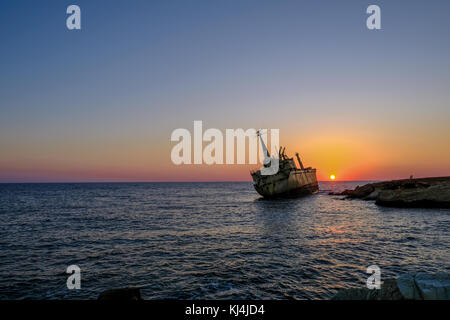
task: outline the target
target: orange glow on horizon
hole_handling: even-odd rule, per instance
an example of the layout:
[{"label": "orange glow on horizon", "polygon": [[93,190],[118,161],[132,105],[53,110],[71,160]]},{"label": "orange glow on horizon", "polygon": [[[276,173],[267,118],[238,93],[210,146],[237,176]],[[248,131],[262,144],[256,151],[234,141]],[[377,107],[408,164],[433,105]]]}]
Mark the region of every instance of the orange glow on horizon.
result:
[{"label": "orange glow on horizon", "polygon": [[[251,181],[249,170],[259,169],[262,165],[175,165],[171,162],[170,155],[173,144],[167,141],[167,136],[162,133],[154,137],[132,134],[123,137],[109,136],[90,137],[82,135],[74,137],[58,136],[42,140],[32,137],[28,137],[7,141],[8,153],[2,153],[0,160],[0,181],[45,181],[87,181],[244,181]],[[415,177],[446,176],[450,174],[450,153],[447,130],[440,135],[432,134],[417,137],[414,130],[407,130],[408,135],[397,135],[396,130],[378,129],[364,130],[347,125],[337,128],[326,123],[315,128],[314,134],[307,128],[301,131],[295,126],[283,130],[280,139],[280,144],[286,147],[286,154],[295,159],[295,153],[298,152],[305,167],[317,168],[317,177],[318,181],[386,180],[408,178],[411,174]]]}]

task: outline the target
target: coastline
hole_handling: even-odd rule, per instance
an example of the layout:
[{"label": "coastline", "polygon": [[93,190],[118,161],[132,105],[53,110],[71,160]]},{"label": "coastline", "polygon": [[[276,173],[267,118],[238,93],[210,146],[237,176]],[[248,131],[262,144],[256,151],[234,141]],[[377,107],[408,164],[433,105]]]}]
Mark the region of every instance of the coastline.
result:
[{"label": "coastline", "polygon": [[446,273],[426,274],[428,273],[413,273],[411,274],[404,274],[396,279],[389,279],[384,281],[381,285],[380,289],[357,288],[343,289],[339,290],[330,300],[450,300],[450,274]]},{"label": "coastline", "polygon": [[347,199],[375,200],[376,205],[391,207],[408,208],[450,208],[450,177],[429,177],[427,178],[405,179],[371,183],[359,186],[352,190],[348,189],[342,192],[336,193],[328,193],[331,195],[343,195]]}]

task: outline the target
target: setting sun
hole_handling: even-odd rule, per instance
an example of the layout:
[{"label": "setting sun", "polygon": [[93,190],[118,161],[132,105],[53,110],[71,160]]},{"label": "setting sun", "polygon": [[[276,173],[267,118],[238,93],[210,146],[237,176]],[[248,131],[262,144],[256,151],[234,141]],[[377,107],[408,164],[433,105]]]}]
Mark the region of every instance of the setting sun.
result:
[{"label": "setting sun", "polygon": [[330,175],[330,180],[335,180],[336,178],[334,174]]}]

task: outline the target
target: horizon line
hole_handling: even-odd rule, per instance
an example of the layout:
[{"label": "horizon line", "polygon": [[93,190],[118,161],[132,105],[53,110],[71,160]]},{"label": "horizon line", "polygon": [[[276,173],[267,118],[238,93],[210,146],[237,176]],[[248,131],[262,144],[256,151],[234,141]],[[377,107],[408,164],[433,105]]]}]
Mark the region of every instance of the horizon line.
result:
[{"label": "horizon line", "polygon": [[[91,184],[100,183],[118,183],[116,184],[123,183],[248,183],[253,182],[250,180],[246,181],[240,180],[213,180],[211,181],[25,181],[21,182],[11,181],[6,181],[4,182],[0,181],[0,184],[75,184],[77,183],[82,184],[86,184],[93,183]],[[355,182],[378,181],[389,181],[393,179],[364,179],[362,180],[316,180],[319,182]],[[398,180],[397,178],[393,180]]]}]

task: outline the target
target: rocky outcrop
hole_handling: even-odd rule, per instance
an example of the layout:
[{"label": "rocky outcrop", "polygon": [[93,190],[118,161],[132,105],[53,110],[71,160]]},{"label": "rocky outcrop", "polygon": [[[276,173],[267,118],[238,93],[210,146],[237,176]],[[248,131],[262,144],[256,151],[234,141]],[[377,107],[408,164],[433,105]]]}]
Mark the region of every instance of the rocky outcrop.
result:
[{"label": "rocky outcrop", "polygon": [[408,274],[407,274],[400,276],[397,280],[397,286],[402,295],[405,299],[412,300],[420,300],[421,298],[419,291],[415,283],[414,279],[414,275]]},{"label": "rocky outcrop", "polygon": [[117,300],[124,301],[141,300],[140,288],[121,288],[117,289],[113,289],[107,290],[99,294],[98,300]]},{"label": "rocky outcrop", "polygon": [[398,287],[405,299],[422,300],[450,300],[450,275],[445,273],[434,274],[418,273],[411,275],[409,274],[401,276],[397,281]]},{"label": "rocky outcrop", "polygon": [[450,274],[444,273],[431,274],[421,273],[409,274],[402,275],[396,280],[387,280],[381,285],[381,289],[356,288],[340,290],[331,300],[450,300]]},{"label": "rocky outcrop", "polygon": [[378,205],[394,207],[408,207],[441,208],[450,208],[450,177],[438,177],[434,178],[407,179],[373,183],[357,187],[353,190],[346,190],[340,193],[330,193],[333,195],[344,195],[349,199],[356,198],[366,200],[375,200]]},{"label": "rocky outcrop", "polygon": [[402,300],[404,299],[398,288],[395,280],[385,280],[381,287],[378,291],[377,289],[359,288],[343,289],[338,291],[332,298],[331,300]]}]

